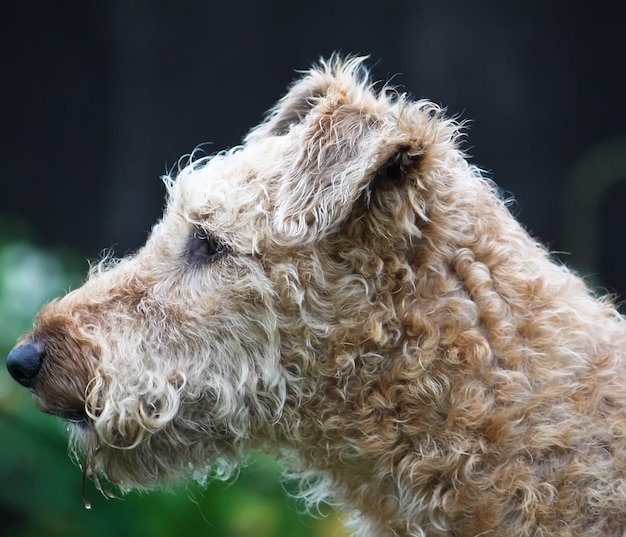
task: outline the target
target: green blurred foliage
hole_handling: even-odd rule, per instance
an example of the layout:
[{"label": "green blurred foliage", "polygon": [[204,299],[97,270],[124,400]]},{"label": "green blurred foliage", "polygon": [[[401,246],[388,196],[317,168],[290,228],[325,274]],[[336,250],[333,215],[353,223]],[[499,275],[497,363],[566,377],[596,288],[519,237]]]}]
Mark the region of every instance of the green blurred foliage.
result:
[{"label": "green blurred foliage", "polygon": [[[150,493],[132,493],[121,499],[106,499],[89,482],[86,495],[93,506],[89,511],[84,507],[81,492],[81,470],[68,458],[67,437],[62,421],[36,411],[27,391],[18,386],[2,367],[0,374],[0,534],[4,537],[105,537],[146,536],[155,537],[176,535],[222,537],[336,537],[344,534],[338,516],[331,512],[325,519],[302,514],[302,506],[288,493],[296,490],[282,479],[279,464],[268,458],[257,458],[232,482],[211,482],[205,487],[193,482],[174,491],[158,491]],[[18,338],[30,329],[33,317],[41,305],[51,298],[79,285],[84,277],[86,265],[70,253],[36,247],[27,227],[6,218],[0,218],[0,355],[6,356]]]}]

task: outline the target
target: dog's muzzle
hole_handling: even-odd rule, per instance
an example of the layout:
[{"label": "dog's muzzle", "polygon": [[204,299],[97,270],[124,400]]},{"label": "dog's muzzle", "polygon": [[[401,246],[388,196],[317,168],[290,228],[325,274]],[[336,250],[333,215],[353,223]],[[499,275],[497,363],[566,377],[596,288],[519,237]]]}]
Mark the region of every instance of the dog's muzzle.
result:
[{"label": "dog's muzzle", "polygon": [[43,345],[39,342],[30,340],[14,348],[9,354],[7,358],[7,368],[12,377],[20,384],[25,387],[32,390],[43,361],[44,349]]}]

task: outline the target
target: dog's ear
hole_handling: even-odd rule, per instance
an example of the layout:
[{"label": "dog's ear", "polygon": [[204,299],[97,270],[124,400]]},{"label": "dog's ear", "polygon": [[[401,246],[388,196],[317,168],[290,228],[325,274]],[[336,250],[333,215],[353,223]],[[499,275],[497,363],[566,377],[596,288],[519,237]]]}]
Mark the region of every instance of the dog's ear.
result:
[{"label": "dog's ear", "polygon": [[[340,149],[324,151],[324,142],[317,146],[318,152],[309,152],[307,162],[293,169],[288,181],[282,179],[278,188],[273,215],[275,227],[283,241],[302,245],[315,242],[337,229],[349,218],[356,205],[366,210],[382,195],[382,191],[398,190],[400,186],[408,177],[415,178],[421,159],[421,151],[401,139],[392,141],[382,136],[364,136],[360,143],[347,140]],[[389,207],[389,213],[399,208]]]},{"label": "dog's ear", "polygon": [[246,143],[271,136],[282,136],[288,133],[292,127],[300,124],[317,104],[342,83],[348,86],[362,85],[367,82],[367,72],[362,65],[367,57],[356,57],[344,60],[334,55],[329,61],[321,60],[319,64],[308,71],[293,83],[286,94],[270,109],[264,121],[250,132],[245,139]]},{"label": "dog's ear", "polygon": [[275,183],[273,225],[284,242],[303,244],[317,240],[339,226],[348,216],[359,199],[369,202],[379,189],[398,186],[408,176],[414,177],[424,151],[426,136],[421,135],[422,121],[414,115],[426,116],[423,103],[406,103],[403,97],[388,91],[374,92],[360,60],[334,61],[315,69],[294,86],[269,116],[267,122],[253,131],[252,136],[283,136],[285,153],[289,157],[288,166],[280,180]]},{"label": "dog's ear", "polygon": [[316,104],[319,99],[323,97],[326,91],[326,85],[324,80],[320,80],[315,77],[309,76],[294,85],[269,113],[265,122],[260,125],[249,134],[246,141],[248,141],[256,137],[277,136],[282,136],[288,133],[290,128],[302,121]]}]

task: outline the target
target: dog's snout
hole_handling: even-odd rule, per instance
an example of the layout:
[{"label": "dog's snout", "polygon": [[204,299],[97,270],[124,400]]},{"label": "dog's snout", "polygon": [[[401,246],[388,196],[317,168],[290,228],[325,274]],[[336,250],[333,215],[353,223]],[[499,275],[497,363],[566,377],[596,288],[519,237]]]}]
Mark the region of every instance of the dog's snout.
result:
[{"label": "dog's snout", "polygon": [[7,368],[12,377],[20,384],[27,388],[32,388],[35,382],[38,373],[41,367],[43,356],[43,345],[35,341],[29,341],[14,348],[9,354],[7,358]]}]

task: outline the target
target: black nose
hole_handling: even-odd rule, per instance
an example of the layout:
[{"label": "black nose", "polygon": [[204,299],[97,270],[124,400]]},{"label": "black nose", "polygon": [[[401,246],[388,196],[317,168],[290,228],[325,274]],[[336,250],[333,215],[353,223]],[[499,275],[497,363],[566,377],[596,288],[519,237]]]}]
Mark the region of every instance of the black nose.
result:
[{"label": "black nose", "polygon": [[9,354],[7,358],[7,368],[12,377],[23,386],[27,388],[32,388],[42,363],[43,351],[43,347],[42,343],[30,341],[14,348]]}]

